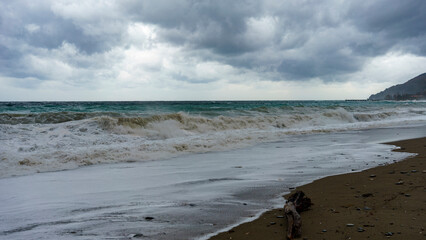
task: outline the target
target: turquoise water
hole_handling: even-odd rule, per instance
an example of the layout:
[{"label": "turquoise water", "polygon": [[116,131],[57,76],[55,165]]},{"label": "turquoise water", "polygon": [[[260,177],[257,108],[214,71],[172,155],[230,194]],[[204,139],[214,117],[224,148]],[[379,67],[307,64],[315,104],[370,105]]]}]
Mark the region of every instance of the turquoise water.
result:
[{"label": "turquoise water", "polygon": [[[249,116],[261,114],[269,115],[280,114],[303,114],[326,109],[334,109],[341,108],[351,112],[356,112],[383,111],[395,108],[404,109],[415,108],[426,109],[426,102],[366,101],[188,101],[184,102],[178,101],[154,101],[152,102],[0,102],[0,124],[25,123],[54,123],[91,118],[97,116],[126,117],[132,117],[136,116],[143,117],[155,115],[178,113],[180,112],[192,115],[198,115],[207,117],[228,116]],[[43,113],[45,122],[37,118]]]},{"label": "turquoise water", "polygon": [[131,113],[157,113],[162,112],[166,113],[183,111],[184,112],[203,114],[203,113],[214,112],[218,113],[237,110],[244,111],[254,111],[259,108],[276,108],[311,107],[328,108],[341,107],[346,108],[369,107],[388,107],[411,106],[426,106],[426,102],[418,102],[412,101],[408,102],[386,101],[151,101],[146,102],[0,102],[0,113],[31,113],[54,112],[108,112]]}]

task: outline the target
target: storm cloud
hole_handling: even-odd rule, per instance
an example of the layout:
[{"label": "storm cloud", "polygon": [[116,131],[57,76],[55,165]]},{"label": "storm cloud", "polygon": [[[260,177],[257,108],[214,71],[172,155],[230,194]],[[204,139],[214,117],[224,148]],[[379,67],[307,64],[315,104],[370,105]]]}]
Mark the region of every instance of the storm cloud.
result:
[{"label": "storm cloud", "polygon": [[104,84],[132,87],[142,84],[159,86],[184,82],[191,84],[208,83],[220,81],[240,82],[247,78],[279,82],[292,81],[304,82],[319,78],[322,82],[345,82],[348,77],[360,72],[375,59],[395,54],[424,58],[426,53],[426,2],[421,0],[393,1],[376,0],[367,2],[330,0],[322,1],[307,0],[303,1],[256,1],[246,0],[226,1],[222,0],[210,1],[172,1],[168,0],[146,1],[127,0],[123,1],[19,1],[4,1],[0,5],[0,77],[9,79],[8,83],[18,87],[33,87],[45,81],[56,82],[67,85],[100,87]]}]

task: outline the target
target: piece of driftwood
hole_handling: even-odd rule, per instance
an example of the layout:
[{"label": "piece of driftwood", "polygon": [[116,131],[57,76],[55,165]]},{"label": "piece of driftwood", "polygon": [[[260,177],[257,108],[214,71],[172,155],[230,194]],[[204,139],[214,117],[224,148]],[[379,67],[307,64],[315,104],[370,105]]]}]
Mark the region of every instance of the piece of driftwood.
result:
[{"label": "piece of driftwood", "polygon": [[294,239],[294,237],[297,237],[301,235],[301,224],[302,224],[300,215],[296,210],[295,205],[291,202],[289,202],[285,204],[284,209],[285,214],[287,218],[288,223],[287,236],[288,239]]},{"label": "piece of driftwood", "polygon": [[284,211],[288,221],[287,238],[289,239],[293,239],[301,236],[301,227],[302,223],[300,214],[299,213],[308,209],[312,204],[310,198],[306,197],[302,191],[298,191],[291,195],[288,199],[284,207]]}]

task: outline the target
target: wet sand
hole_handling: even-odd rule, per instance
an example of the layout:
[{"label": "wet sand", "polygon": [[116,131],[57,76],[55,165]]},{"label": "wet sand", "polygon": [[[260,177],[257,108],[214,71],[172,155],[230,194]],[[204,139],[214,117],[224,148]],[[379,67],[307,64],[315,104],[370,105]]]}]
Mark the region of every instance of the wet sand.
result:
[{"label": "wet sand", "polygon": [[[302,235],[300,239],[383,239],[426,239],[426,186],[426,138],[420,138],[388,143],[402,147],[399,151],[418,153],[417,156],[408,158],[400,162],[370,169],[360,172],[327,177],[297,188],[293,191],[302,190],[314,203],[310,210],[301,213],[302,221]],[[283,209],[275,209],[265,213],[254,221],[242,224],[226,232],[220,233],[209,240],[239,239],[258,240],[284,240],[288,223],[284,217]]]}]

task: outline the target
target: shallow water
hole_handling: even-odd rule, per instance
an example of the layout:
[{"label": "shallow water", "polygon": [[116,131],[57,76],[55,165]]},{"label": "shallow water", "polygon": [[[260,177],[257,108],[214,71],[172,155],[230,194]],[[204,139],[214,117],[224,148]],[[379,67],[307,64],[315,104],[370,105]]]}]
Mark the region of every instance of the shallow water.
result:
[{"label": "shallow water", "polygon": [[279,197],[291,187],[303,184],[324,176],[355,171],[403,159],[410,154],[391,152],[392,146],[377,143],[401,139],[426,136],[426,124],[401,128],[387,128],[319,134],[289,135],[279,141],[268,143],[261,143],[251,147],[228,151],[186,155],[164,160],[133,163],[125,163],[91,166],[68,171],[52,172],[0,179],[0,239],[125,239],[143,237],[143,239],[186,239],[205,238],[210,234],[252,217],[266,209],[283,205],[283,199]]}]

